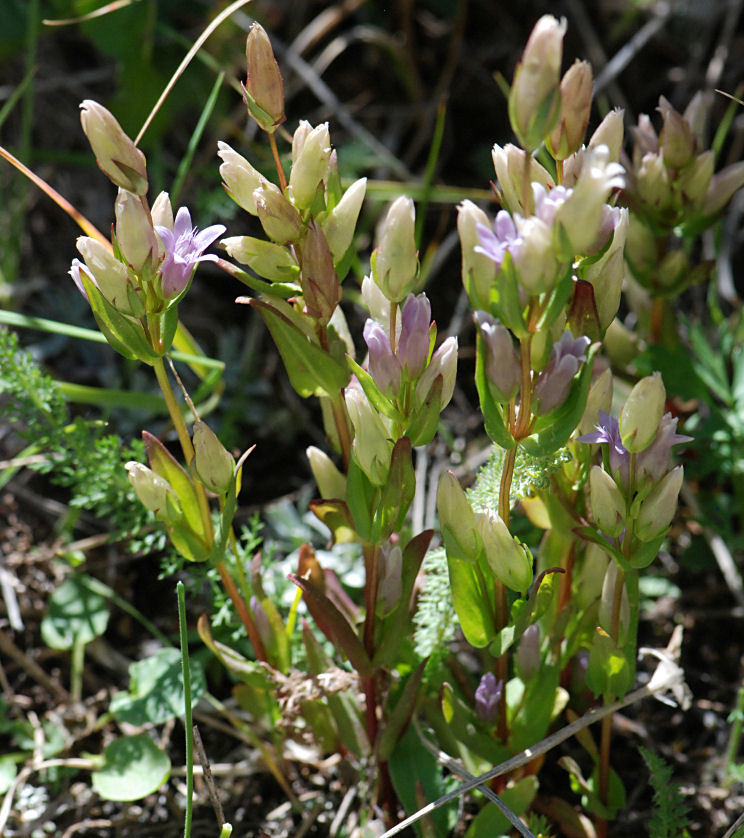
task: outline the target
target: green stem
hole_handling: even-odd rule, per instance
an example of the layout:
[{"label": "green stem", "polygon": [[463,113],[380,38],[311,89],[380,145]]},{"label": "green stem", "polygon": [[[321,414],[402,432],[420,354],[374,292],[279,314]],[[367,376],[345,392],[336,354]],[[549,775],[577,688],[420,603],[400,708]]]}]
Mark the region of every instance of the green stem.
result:
[{"label": "green stem", "polygon": [[729,789],[735,780],[731,769],[735,762],[741,736],[744,719],[744,687],[740,687],[737,693],[736,707],[731,715],[733,721],[725,756],[723,784],[725,788]]},{"label": "green stem", "polygon": [[82,697],[82,683],[84,666],[85,644],[76,634],[72,647],[71,662],[70,691],[71,703],[75,704],[80,702]]},{"label": "green stem", "polygon": [[184,838],[190,838],[193,807],[193,734],[192,703],[190,673],[185,605],[185,590],[183,582],[179,581],[176,588],[177,594],[179,627],[184,697],[185,757],[186,755],[186,807],[184,827]]}]

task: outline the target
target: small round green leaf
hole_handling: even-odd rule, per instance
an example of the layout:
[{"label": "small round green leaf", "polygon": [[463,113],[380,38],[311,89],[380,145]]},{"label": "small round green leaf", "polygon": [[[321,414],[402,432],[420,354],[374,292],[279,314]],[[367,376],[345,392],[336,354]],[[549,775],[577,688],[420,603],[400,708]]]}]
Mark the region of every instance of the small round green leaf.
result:
[{"label": "small round green leaf", "polygon": [[83,574],[76,574],[69,577],[53,594],[50,600],[47,614],[42,621],[41,632],[44,642],[53,649],[66,650],[72,648],[76,641],[85,644],[91,642],[94,638],[103,634],[106,629],[109,617],[108,605],[104,597],[92,590],[88,581],[88,577]]},{"label": "small round green leaf", "polygon": [[116,739],[104,751],[104,767],[92,773],[92,787],[103,799],[119,801],[131,801],[140,799],[154,792],[169,778],[171,766],[170,758],[146,734]]}]

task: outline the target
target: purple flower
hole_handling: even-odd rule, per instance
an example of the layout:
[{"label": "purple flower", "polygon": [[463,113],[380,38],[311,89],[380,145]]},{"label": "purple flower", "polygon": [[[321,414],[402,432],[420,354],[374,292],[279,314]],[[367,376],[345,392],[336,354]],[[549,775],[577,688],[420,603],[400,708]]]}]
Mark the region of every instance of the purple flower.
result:
[{"label": "purple flower", "polygon": [[533,182],[532,187],[535,210],[534,214],[548,226],[552,227],[558,208],[572,195],[573,191],[562,186],[556,186],[548,191],[541,183]]},{"label": "purple flower", "polygon": [[591,342],[585,335],[575,339],[570,331],[566,330],[554,345],[547,365],[537,378],[533,393],[535,404],[535,413],[543,415],[555,409],[564,403],[568,395],[572,379],[578,371],[581,362],[586,360],[586,350]]},{"label": "purple flower", "polygon": [[600,423],[595,426],[596,430],[578,438],[579,442],[601,444],[605,443],[609,445],[609,458],[610,470],[613,476],[623,487],[627,488],[629,476],[629,466],[630,454],[622,443],[618,420],[600,409],[598,413]]},{"label": "purple flower", "polygon": [[476,714],[481,721],[487,724],[492,723],[496,720],[503,689],[503,681],[498,681],[492,672],[488,672],[483,675],[475,692],[475,708]]},{"label": "purple flower", "polygon": [[511,252],[513,257],[516,258],[521,247],[522,240],[517,230],[513,219],[507,211],[501,209],[496,217],[493,230],[487,226],[479,223],[476,227],[481,244],[475,247],[474,251],[490,258],[500,270],[507,251]]},{"label": "purple flower", "polygon": [[197,262],[218,260],[215,254],[204,254],[204,252],[226,229],[224,225],[213,225],[201,231],[192,226],[189,210],[185,207],[181,207],[176,216],[173,229],[157,225],[155,229],[163,244],[166,254],[160,268],[162,280],[162,293],[165,298],[170,298],[179,294],[186,288]]},{"label": "purple flower", "polygon": [[369,358],[368,364],[370,374],[375,382],[382,392],[388,395],[395,393],[399,390],[401,381],[401,367],[398,359],[392,350],[389,338],[381,325],[369,318],[365,322],[363,336],[368,348]]},{"label": "purple flower", "polygon": [[482,311],[476,311],[474,318],[485,342],[486,356],[486,376],[493,389],[495,398],[502,402],[508,402],[515,396],[520,386],[521,374],[520,358],[515,348],[510,334],[504,326],[487,313]]},{"label": "purple flower", "polygon": [[636,480],[640,481],[647,477],[653,482],[657,482],[669,469],[671,448],[678,444],[692,441],[692,437],[676,433],[678,419],[672,417],[671,413],[666,413],[662,418],[656,436],[649,446],[637,454],[636,463]]},{"label": "purple flower", "polygon": [[398,341],[398,356],[400,363],[413,379],[421,372],[429,356],[430,343],[431,305],[425,294],[416,295],[409,295],[402,309],[401,316],[401,329]]}]

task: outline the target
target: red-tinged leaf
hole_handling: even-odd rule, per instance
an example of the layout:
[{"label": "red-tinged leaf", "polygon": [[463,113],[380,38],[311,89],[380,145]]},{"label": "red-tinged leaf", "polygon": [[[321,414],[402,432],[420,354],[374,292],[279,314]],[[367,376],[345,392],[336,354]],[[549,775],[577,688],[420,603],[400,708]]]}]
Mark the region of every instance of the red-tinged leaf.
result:
[{"label": "red-tinged leaf", "polygon": [[[388,477],[384,487],[373,526],[373,541],[384,540],[402,527],[415,493],[415,473],[412,462],[412,451],[411,440],[403,436],[394,445]],[[379,527],[379,539],[375,537]]]},{"label": "red-tinged leaf", "polygon": [[374,672],[372,663],[354,629],[338,608],[310,578],[303,578],[291,573],[289,577],[302,591],[304,600],[312,617],[320,629],[339,651],[343,652],[361,677],[371,677]]},{"label": "red-tinged leaf", "polygon": [[310,508],[317,518],[330,529],[333,543],[353,542],[358,540],[353,521],[347,505],[344,501],[331,499],[327,500],[317,499],[309,503]]}]

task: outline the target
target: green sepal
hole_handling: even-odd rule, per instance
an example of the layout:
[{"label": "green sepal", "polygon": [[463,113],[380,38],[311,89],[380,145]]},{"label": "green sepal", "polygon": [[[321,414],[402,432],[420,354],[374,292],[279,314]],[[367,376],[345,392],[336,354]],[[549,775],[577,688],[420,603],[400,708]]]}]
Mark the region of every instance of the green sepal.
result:
[{"label": "green sepal", "polygon": [[427,394],[424,402],[416,409],[413,420],[405,429],[405,435],[410,439],[413,446],[425,445],[432,441],[438,429],[441,412],[443,381],[443,377],[439,374],[434,380]]},{"label": "green sepal", "polygon": [[312,395],[334,397],[348,384],[350,373],[348,367],[342,364],[314,342],[283,313],[276,306],[261,300],[252,299],[250,303],[260,314],[270,332],[282,358],[292,386],[301,397],[306,398]]},{"label": "green sepal", "polygon": [[274,133],[283,120],[276,122],[271,115],[258,105],[255,99],[247,90],[245,85],[241,85],[243,92],[243,100],[250,115],[262,129],[268,133]]},{"label": "green sepal", "polygon": [[402,527],[415,493],[416,484],[415,473],[412,461],[412,450],[411,441],[406,437],[401,437],[395,444],[392,451],[390,467],[375,515],[372,530],[372,542],[377,543],[386,539]]},{"label": "green sepal", "polygon": [[492,602],[493,596],[493,583],[491,577],[484,578],[478,563],[451,557],[448,550],[447,558],[452,599],[464,636],[471,645],[477,648],[483,648],[493,640],[496,633]]},{"label": "green sepal", "polygon": [[317,499],[310,501],[309,506],[311,510],[320,521],[330,530],[332,544],[358,541],[359,537],[354,528],[354,523],[346,501],[334,499]]},{"label": "green sepal", "polygon": [[160,316],[160,336],[161,350],[162,354],[166,354],[172,346],[179,323],[178,308],[174,301]]},{"label": "green sepal", "polygon": [[486,372],[486,348],[485,343],[479,331],[477,331],[476,344],[476,357],[475,380],[484,419],[485,430],[490,438],[504,450],[510,450],[515,446],[516,442],[505,424],[500,407],[493,397],[489,387]]},{"label": "green sepal", "polygon": [[205,543],[204,540],[193,531],[187,522],[178,522],[171,524],[166,524],[166,531],[171,542],[180,555],[188,561],[199,562],[207,561],[210,557],[211,551]]},{"label": "green sepal", "polygon": [[354,528],[362,541],[371,543],[372,525],[373,516],[377,503],[377,494],[379,490],[371,482],[364,471],[358,463],[352,450],[347,477],[346,502],[353,521]]},{"label": "green sepal", "polygon": [[374,380],[369,373],[358,364],[351,356],[347,354],[346,359],[352,373],[356,375],[365,394],[373,407],[385,416],[395,422],[401,423],[404,419],[386,395],[381,391]]},{"label": "green sepal", "polygon": [[419,697],[419,690],[427,662],[423,660],[409,676],[392,711],[388,712],[384,726],[381,730],[376,744],[377,758],[380,762],[387,762],[401,737],[404,730],[409,723]]},{"label": "green sepal", "polygon": [[196,490],[191,477],[159,440],[147,431],[142,433],[151,469],[168,482],[178,498],[187,526],[205,543],[206,537]]},{"label": "green sepal", "polygon": [[[245,285],[252,290],[268,297],[273,297],[285,300],[302,293],[298,283],[274,282],[270,283],[260,279],[230,263],[225,260],[220,260],[220,265],[225,272]],[[238,298],[238,302],[251,302],[243,298]]]},{"label": "green sepal", "polygon": [[657,556],[666,537],[666,532],[651,541],[645,542],[639,548],[634,550],[629,559],[631,567],[635,569],[643,569],[649,566]]},{"label": "green sepal", "polygon": [[573,284],[571,264],[568,269],[560,279],[556,283],[551,292],[546,306],[537,324],[537,331],[547,331],[559,317],[564,310],[572,295]]},{"label": "green sepal", "polygon": [[139,360],[150,365],[161,357],[152,347],[141,323],[121,313],[105,299],[97,287],[88,277],[85,271],[80,270],[80,278],[86,291],[94,317],[101,332],[114,350],[131,360]]},{"label": "green sepal", "polygon": [[536,457],[547,456],[564,446],[579,423],[583,414],[591,381],[592,368],[599,345],[595,344],[588,350],[587,359],[579,376],[574,380],[569,394],[564,404],[544,416],[538,418],[532,434],[520,442],[529,455]]},{"label": "green sepal", "polygon": [[303,597],[317,625],[338,651],[343,652],[353,667],[361,677],[371,677],[374,673],[374,667],[360,639],[346,617],[330,599],[308,578],[304,578],[294,574],[289,574],[288,578],[302,590]]},{"label": "green sepal", "polygon": [[[286,246],[250,236],[245,235],[234,238],[242,240],[239,246],[244,250],[238,254],[233,254],[237,247],[233,245],[230,249],[230,253],[242,264],[246,264],[257,274],[273,283],[286,284],[293,283],[299,275],[299,267],[296,260]],[[272,284],[271,292],[276,293]],[[238,259],[238,255],[243,256],[243,259]]]},{"label": "green sepal", "polygon": [[524,318],[523,308],[520,299],[520,290],[517,273],[511,254],[507,251],[492,291],[491,313],[495,316],[519,339],[528,337],[529,333]]},{"label": "green sepal", "polygon": [[626,557],[598,531],[592,527],[588,526],[575,527],[573,532],[585,540],[596,544],[612,556],[621,568],[626,571],[633,568]]}]

